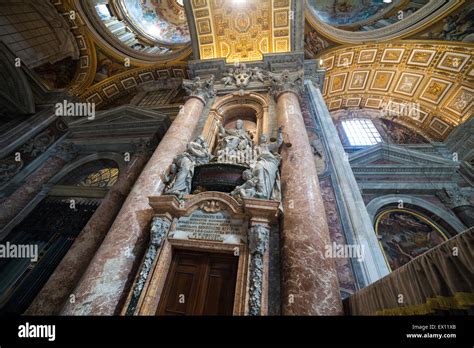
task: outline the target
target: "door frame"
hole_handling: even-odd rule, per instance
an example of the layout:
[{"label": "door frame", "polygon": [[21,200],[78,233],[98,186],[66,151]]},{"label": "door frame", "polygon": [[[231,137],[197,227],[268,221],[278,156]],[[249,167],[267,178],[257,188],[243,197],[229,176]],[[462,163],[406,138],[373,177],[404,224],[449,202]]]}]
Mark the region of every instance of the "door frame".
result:
[{"label": "door frame", "polygon": [[146,282],[139,302],[137,306],[137,315],[156,315],[156,314],[170,269],[175,250],[191,251],[212,253],[231,254],[238,252],[238,264],[235,289],[233,312],[233,316],[245,315],[248,311],[247,297],[248,289],[248,263],[249,255],[247,245],[242,243],[238,244],[225,244],[217,242],[180,240],[167,237],[162,247],[153,264],[152,269]]}]

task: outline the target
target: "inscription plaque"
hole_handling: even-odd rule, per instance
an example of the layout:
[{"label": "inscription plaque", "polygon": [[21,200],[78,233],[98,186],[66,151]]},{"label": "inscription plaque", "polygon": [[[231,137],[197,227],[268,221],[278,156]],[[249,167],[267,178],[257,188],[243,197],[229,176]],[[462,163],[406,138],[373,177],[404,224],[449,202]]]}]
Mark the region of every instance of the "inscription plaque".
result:
[{"label": "inscription plaque", "polygon": [[246,242],[246,225],[242,219],[232,219],[228,212],[207,213],[200,210],[196,210],[189,216],[178,218],[174,230],[171,232],[170,237],[176,239],[202,240],[219,242],[231,244],[238,244],[242,242]]}]

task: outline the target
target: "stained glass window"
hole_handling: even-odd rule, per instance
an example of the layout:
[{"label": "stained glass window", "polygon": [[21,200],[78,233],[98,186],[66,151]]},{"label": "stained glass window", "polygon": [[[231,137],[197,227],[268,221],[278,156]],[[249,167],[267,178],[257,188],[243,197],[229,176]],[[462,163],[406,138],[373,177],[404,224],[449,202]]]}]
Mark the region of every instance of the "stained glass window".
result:
[{"label": "stained glass window", "polygon": [[77,168],[67,175],[59,184],[64,185],[94,187],[98,187],[105,188],[113,186],[117,181],[119,174],[118,166],[114,161],[108,160],[97,160],[85,164]]}]

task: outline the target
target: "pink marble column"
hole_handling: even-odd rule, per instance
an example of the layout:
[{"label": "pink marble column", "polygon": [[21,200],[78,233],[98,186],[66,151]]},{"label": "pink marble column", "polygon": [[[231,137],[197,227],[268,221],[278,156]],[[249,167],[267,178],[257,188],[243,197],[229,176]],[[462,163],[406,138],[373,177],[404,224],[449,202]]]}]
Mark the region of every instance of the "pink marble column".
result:
[{"label": "pink marble column", "polygon": [[56,269],[26,312],[26,315],[58,315],[79,281],[110,228],[121,207],[149,157],[145,151],[139,151],[132,158],[125,172],[121,173],[116,183],[112,186],[91,218],[78,236],[69,250]]},{"label": "pink marble column", "polygon": [[192,94],[179,113],[148,162],[131,191],[107,235],[73,293],[76,299],[75,303],[67,302],[60,314],[67,315],[113,315],[119,313],[130,287],[134,277],[149,234],[148,230],[152,216],[152,210],[148,203],[148,197],[161,194],[164,187],[162,175],[168,168],[175,156],[183,152],[192,137],[208,96],[213,93],[213,79],[207,81],[196,79],[192,81],[186,81],[184,87]]},{"label": "pink marble column", "polygon": [[291,143],[291,147],[282,145],[281,179],[282,195],[284,207],[284,216],[281,237],[282,284],[282,315],[342,315],[342,305],[334,260],[325,257],[325,247],[330,244],[329,232],[315,164],[306,131],[297,94],[299,89],[293,88],[298,85],[294,82],[289,89],[287,84],[274,87],[276,92],[278,124],[283,127],[285,143]]},{"label": "pink marble column", "polygon": [[30,201],[40,192],[44,184],[45,184],[56,174],[62,169],[67,162],[74,158],[76,154],[72,146],[62,146],[62,144],[56,148],[54,155],[45,162],[41,167],[31,174],[21,186],[0,204],[0,229],[10,222],[15,216],[19,214],[21,210],[25,208]]}]

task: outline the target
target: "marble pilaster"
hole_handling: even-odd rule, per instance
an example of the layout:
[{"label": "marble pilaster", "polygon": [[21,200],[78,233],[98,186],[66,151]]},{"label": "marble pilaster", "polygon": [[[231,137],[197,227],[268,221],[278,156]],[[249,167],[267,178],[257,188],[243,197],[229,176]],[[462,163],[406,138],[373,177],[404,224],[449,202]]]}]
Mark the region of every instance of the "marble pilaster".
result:
[{"label": "marble pilaster", "polygon": [[319,89],[315,87],[311,81],[307,81],[309,99],[311,107],[314,111],[319,121],[324,142],[326,143],[328,157],[333,162],[335,185],[340,191],[342,198],[341,204],[344,208],[343,210],[347,215],[347,220],[350,224],[347,227],[351,234],[351,243],[358,245],[364,250],[363,258],[356,267],[360,268],[360,281],[362,286],[366,286],[387,275],[389,271],[375,233],[372,222],[364,202],[346,153],[340,140],[339,135]]},{"label": "marble pilaster", "polygon": [[273,84],[272,93],[277,101],[278,126],[283,127],[284,144],[281,151],[282,158],[281,171],[282,198],[284,207],[284,215],[281,236],[282,288],[282,315],[342,315],[342,307],[336,270],[333,260],[325,257],[325,247],[330,244],[330,240],[323,202],[319,187],[318,178],[300,107],[298,96],[302,89],[302,73],[284,73],[273,78]]},{"label": "marble pilaster", "polygon": [[213,79],[203,80],[197,79],[183,82],[183,86],[191,97],[186,102],[145,167],[124,203],[113,224],[82,278],[73,293],[76,298],[75,304],[67,303],[60,314],[67,315],[111,315],[120,313],[121,307],[129,289],[144,250],[152,217],[152,210],[148,203],[148,197],[161,194],[164,188],[164,174],[168,169],[175,156],[183,152],[191,138],[205,104],[210,96],[214,95]]}]

